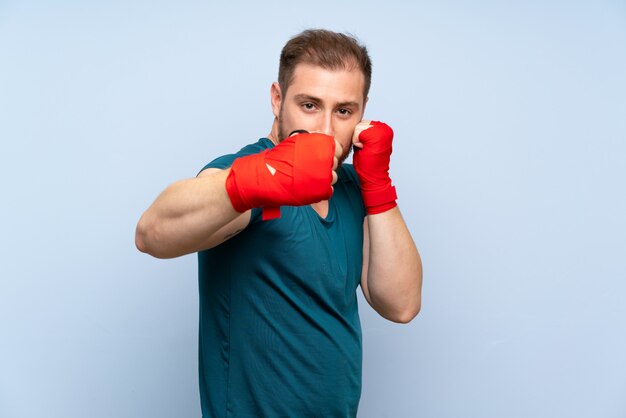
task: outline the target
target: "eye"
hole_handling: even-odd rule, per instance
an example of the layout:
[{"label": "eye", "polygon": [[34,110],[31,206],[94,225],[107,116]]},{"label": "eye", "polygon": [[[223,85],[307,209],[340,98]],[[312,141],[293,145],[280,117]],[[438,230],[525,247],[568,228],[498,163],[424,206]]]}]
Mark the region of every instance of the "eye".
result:
[{"label": "eye", "polygon": [[352,111],[348,109],[344,108],[340,108],[339,110],[338,108],[338,112],[341,116],[345,117],[349,117],[352,115]]},{"label": "eye", "polygon": [[303,103],[302,106],[305,110],[310,111],[314,110],[315,109],[315,105],[313,103],[307,102],[308,103]]}]

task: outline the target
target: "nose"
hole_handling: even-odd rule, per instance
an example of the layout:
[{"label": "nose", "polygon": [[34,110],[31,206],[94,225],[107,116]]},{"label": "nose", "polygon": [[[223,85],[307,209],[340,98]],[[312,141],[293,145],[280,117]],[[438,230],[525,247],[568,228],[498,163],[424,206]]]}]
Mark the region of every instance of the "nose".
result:
[{"label": "nose", "polygon": [[321,115],[320,114],[320,118],[318,126],[318,131],[325,134],[325,135],[334,136],[332,113],[325,113]]}]

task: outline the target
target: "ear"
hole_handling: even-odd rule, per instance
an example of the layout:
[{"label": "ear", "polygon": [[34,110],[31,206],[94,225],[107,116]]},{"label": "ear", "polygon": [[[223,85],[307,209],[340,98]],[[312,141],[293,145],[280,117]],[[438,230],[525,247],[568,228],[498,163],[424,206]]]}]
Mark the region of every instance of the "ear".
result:
[{"label": "ear", "polygon": [[273,82],[271,86],[270,95],[272,110],[273,113],[276,118],[279,116],[282,102],[282,93],[281,88],[278,82]]}]

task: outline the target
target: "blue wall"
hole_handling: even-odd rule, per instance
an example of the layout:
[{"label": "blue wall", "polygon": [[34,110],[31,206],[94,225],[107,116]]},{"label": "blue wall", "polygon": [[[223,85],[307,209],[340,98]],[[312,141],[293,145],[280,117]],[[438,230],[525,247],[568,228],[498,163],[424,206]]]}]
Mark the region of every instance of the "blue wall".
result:
[{"label": "blue wall", "polygon": [[495,418],[562,417],[622,418],[626,416],[626,20],[626,6],[623,1],[567,2],[438,2],[389,5],[382,2],[231,2],[227,5],[204,2],[119,1],[102,4],[74,1],[4,1],[0,1],[0,208],[2,269],[0,275],[0,417],[199,417],[197,369],[197,296],[195,255],[164,261],[141,254],[134,247],[134,227],[140,215],[163,188],[177,180],[193,176],[207,161],[268,133],[270,127],[269,86],[276,77],[279,50],[289,37],[310,26],[353,32],[369,46],[374,62],[374,78],[366,117],[388,121],[397,132],[391,170],[403,212],[422,255],[424,266],[423,309],[409,326],[385,322],[360,298],[364,337],[364,382],[359,417]]}]

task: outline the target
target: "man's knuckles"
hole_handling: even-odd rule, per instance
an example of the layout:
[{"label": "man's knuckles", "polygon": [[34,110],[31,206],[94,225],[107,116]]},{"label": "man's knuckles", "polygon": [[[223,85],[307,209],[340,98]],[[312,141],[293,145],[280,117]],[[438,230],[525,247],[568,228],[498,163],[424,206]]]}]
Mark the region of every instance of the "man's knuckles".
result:
[{"label": "man's knuckles", "polygon": [[[336,183],[338,177],[335,171],[339,164],[339,160],[343,153],[343,148],[339,142],[331,136],[318,132],[295,132],[279,144],[276,148],[289,144],[300,149],[296,152],[300,158],[295,158],[293,169],[300,172],[299,179],[308,178],[309,181],[320,181],[319,171],[312,168],[316,166],[324,166],[332,162],[331,175],[330,177],[331,185]],[[304,173],[310,173],[310,175]]]},{"label": "man's knuckles", "polygon": [[393,139],[394,134],[392,128],[388,125],[382,122],[376,121],[372,121],[369,126],[365,129],[360,131],[359,135],[359,139],[361,143],[374,142],[388,142],[390,143]]},{"label": "man's knuckles", "polygon": [[352,141],[354,143],[361,143],[360,136],[363,131],[367,129],[371,126],[370,123],[372,121],[366,120],[361,120],[356,126],[354,130]]}]

